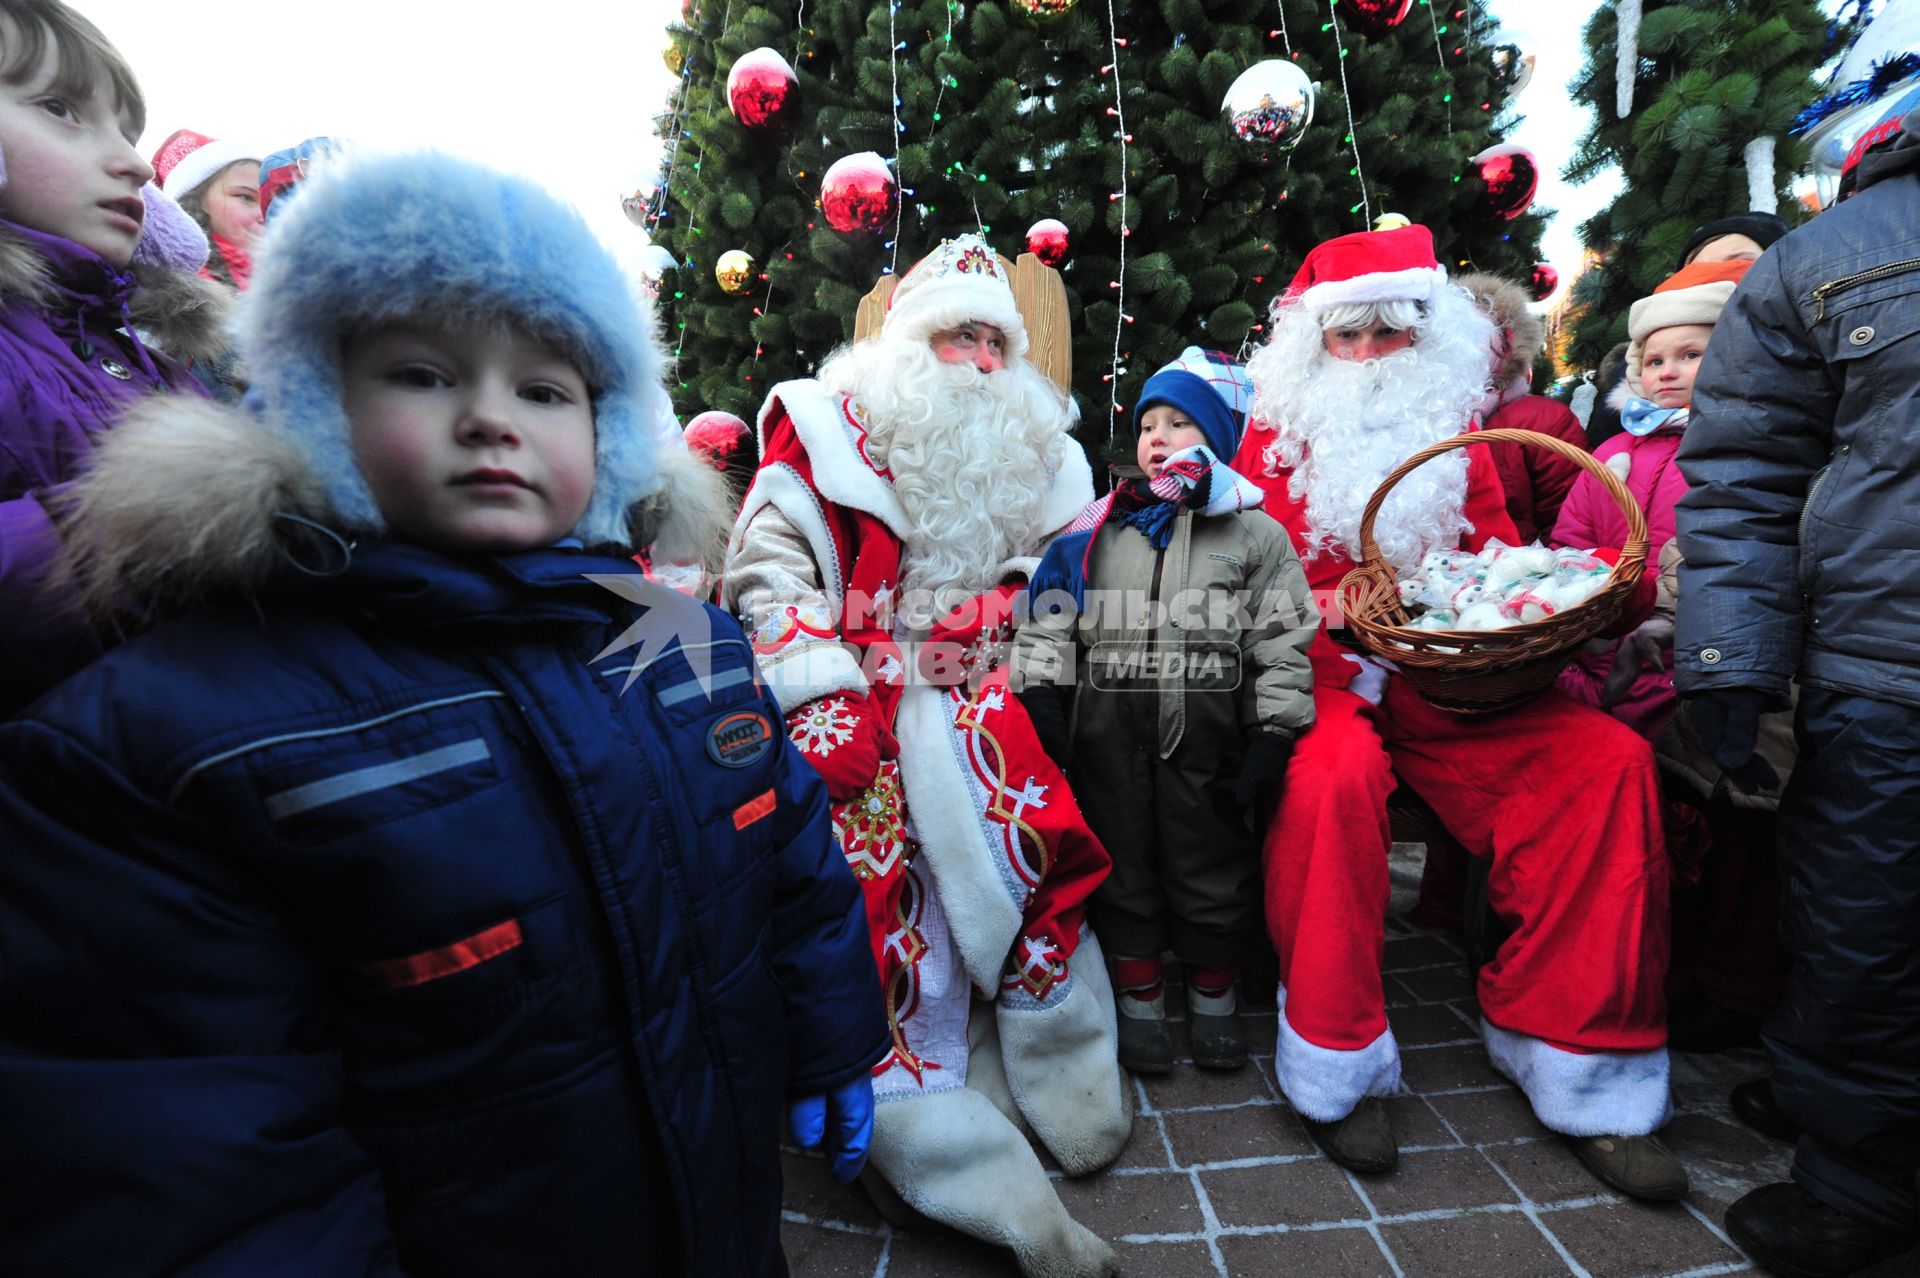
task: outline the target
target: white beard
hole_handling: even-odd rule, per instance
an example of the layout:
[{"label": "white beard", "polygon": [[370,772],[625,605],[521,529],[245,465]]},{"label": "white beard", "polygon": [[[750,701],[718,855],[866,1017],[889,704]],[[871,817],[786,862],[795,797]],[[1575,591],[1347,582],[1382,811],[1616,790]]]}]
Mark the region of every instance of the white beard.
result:
[{"label": "white beard", "polygon": [[[1462,291],[1448,285],[1432,302],[1432,317],[1409,348],[1380,359],[1361,362],[1337,360],[1325,351],[1318,317],[1295,305],[1275,310],[1272,338],[1251,357],[1247,367],[1256,387],[1256,413],[1274,432],[1262,455],[1265,475],[1291,470],[1289,495],[1306,503],[1308,559],[1333,551],[1360,560],[1360,526],[1365,506],[1388,473],[1420,449],[1465,431],[1486,389],[1491,326]],[[1459,449],[1418,467],[1395,487],[1374,520],[1373,534],[1385,559],[1399,566],[1416,564],[1431,550],[1454,547],[1472,527],[1464,515],[1468,457]]]},{"label": "white beard", "polygon": [[862,408],[875,462],[890,471],[907,520],[902,569],[902,617],[915,619],[917,595],[925,597],[936,617],[967,599],[999,584],[1006,559],[1033,552],[1042,534],[1045,502],[1062,459],[1072,419],[1065,399],[1034,366],[1021,362],[989,375],[966,365],[942,364],[925,342],[870,341],[840,351],[823,365],[817,377],[828,388],[851,395]]}]

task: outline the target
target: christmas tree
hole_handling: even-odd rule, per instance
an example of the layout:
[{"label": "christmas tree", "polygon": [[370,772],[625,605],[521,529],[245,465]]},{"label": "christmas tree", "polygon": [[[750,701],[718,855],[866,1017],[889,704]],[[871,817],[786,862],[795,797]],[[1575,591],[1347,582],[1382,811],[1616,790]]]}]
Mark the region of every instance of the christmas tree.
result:
[{"label": "christmas tree", "polygon": [[[1577,282],[1571,302],[1577,310],[1568,357],[1577,368],[1595,368],[1611,345],[1627,339],[1628,308],[1672,272],[1688,235],[1705,222],[1757,208],[1797,221],[1801,212],[1787,185],[1806,164],[1806,147],[1787,131],[1816,92],[1812,74],[1829,50],[1828,23],[1815,0],[1628,0],[1598,8],[1586,28],[1587,62],[1574,86],[1576,97],[1594,107],[1594,122],[1565,174],[1569,181],[1582,182],[1615,164],[1625,178],[1620,196],[1581,226],[1584,243],[1599,259]],[[1624,29],[1630,79],[1619,75]]]},{"label": "christmas tree", "polygon": [[[1392,0],[1134,0],[899,0],[690,0],[667,55],[681,70],[680,89],[660,125],[669,145],[667,170],[644,215],[649,232],[681,265],[662,280],[661,310],[668,346],[679,353],[675,406],[684,414],[720,407],[750,417],[773,383],[804,374],[851,335],[857,303],[884,271],[903,270],[942,238],[978,229],[1009,259],[1023,253],[1029,226],[1048,217],[1064,223],[1071,253],[1064,264],[1082,439],[1097,458],[1145,377],[1189,343],[1233,351],[1258,338],[1267,308],[1312,245],[1393,212],[1432,227],[1444,263],[1529,278],[1545,212],[1524,209],[1527,191],[1490,191],[1472,160],[1511,126],[1506,99],[1522,62],[1478,2]],[[833,231],[818,204],[823,174],[838,157],[875,151],[898,176],[899,206],[878,231]],[[775,87],[748,111],[788,112],[786,128],[748,128],[730,110],[726,82],[737,61],[758,48],[781,54],[796,75],[788,96]],[[1238,132],[1223,119],[1222,100],[1244,71],[1270,60],[1268,84],[1316,84],[1310,123],[1297,102],[1244,116]],[[737,248],[756,260],[740,294],[723,291],[713,269],[723,253]],[[1514,217],[1491,210],[1504,195]]]}]

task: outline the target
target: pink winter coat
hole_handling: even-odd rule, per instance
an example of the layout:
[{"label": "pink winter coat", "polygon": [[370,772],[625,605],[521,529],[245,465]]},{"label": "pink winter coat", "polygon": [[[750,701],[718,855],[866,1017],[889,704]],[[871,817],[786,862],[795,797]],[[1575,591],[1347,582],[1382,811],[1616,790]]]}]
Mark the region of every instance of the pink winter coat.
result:
[{"label": "pink winter coat", "polygon": [[[1675,461],[1684,426],[1660,429],[1643,438],[1624,433],[1608,439],[1594,453],[1600,462],[1623,455],[1631,459],[1624,483],[1645,512],[1649,528],[1648,571],[1653,572],[1662,548],[1674,537],[1676,504],[1688,487]],[[1584,549],[1622,546],[1627,536],[1627,518],[1593,475],[1582,472],[1564,502],[1549,540],[1554,544]],[[1651,740],[1658,738],[1676,709],[1671,650],[1662,669],[1643,671],[1626,695],[1607,711]],[[1581,654],[1559,675],[1558,688],[1576,699],[1598,709],[1602,689],[1614,655]]]}]

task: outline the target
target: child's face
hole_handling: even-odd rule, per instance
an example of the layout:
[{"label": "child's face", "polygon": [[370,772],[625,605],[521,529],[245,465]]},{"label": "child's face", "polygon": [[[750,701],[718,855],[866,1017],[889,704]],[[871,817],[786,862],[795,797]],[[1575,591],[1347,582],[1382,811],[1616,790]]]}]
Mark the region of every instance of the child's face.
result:
[{"label": "child's face", "polygon": [[1206,438],[1200,427],[1181,411],[1167,404],[1154,404],[1140,415],[1136,448],[1136,461],[1149,479],[1157,477],[1166,459],[1173,454],[1192,446],[1206,443]]},{"label": "child's face", "polygon": [[358,334],[347,342],[342,364],[343,398],[358,467],[395,537],[451,553],[508,553],[549,545],[568,535],[587,510],[594,484],[595,426],[587,385],[575,367],[547,347],[511,329],[447,329],[407,325]]},{"label": "child's face", "polygon": [[207,182],[202,195],[202,201],[215,235],[242,248],[248,247],[253,237],[264,225],[257,184],[258,162],[243,160],[227,167]]},{"label": "child's face", "polygon": [[140,188],[153,177],[153,169],[134,147],[137,133],[129,115],[115,109],[110,85],[103,79],[84,95],[55,84],[55,54],[50,44],[39,68],[19,83],[0,83],[0,154],[5,155],[6,185],[0,188],[0,216],[41,232],[68,239],[96,253],[116,267],[125,267],[131,258],[146,215]]},{"label": "child's face", "polygon": [[1693,383],[1712,331],[1708,325],[1680,325],[1657,330],[1647,337],[1642,354],[1641,382],[1648,399],[1664,409],[1690,407]]}]

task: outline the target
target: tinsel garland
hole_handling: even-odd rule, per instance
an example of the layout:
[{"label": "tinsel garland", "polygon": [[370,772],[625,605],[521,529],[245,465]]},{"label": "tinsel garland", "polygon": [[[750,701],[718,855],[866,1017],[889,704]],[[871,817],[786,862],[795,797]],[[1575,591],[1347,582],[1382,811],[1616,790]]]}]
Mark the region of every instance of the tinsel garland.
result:
[{"label": "tinsel garland", "polygon": [[1878,98],[1903,81],[1920,72],[1920,54],[1908,52],[1890,56],[1872,64],[1868,74],[1837,91],[1819,98],[1798,113],[1789,129],[1789,133],[1796,136],[1807,133],[1837,112]]}]

